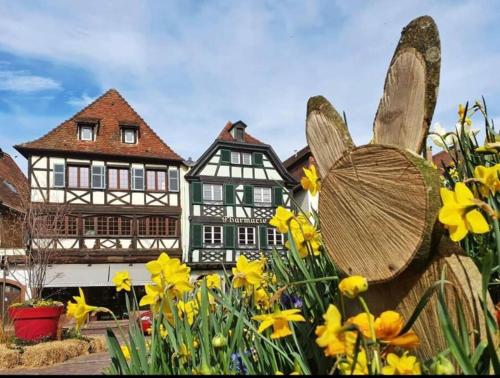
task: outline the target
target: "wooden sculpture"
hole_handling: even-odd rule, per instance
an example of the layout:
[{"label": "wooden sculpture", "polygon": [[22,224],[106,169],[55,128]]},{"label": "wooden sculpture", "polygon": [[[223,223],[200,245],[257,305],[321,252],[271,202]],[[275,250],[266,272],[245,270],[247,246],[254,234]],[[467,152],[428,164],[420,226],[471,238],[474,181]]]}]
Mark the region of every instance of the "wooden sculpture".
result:
[{"label": "wooden sculpture", "polygon": [[[367,298],[371,311],[376,315],[387,309],[396,309],[407,319],[426,290],[440,277],[443,267],[447,267],[446,278],[458,288],[467,314],[469,329],[473,329],[474,320],[481,312],[477,296],[481,287],[481,276],[472,260],[464,255],[463,251],[449,240],[437,218],[440,205],[438,171],[421,157],[437,98],[440,67],[440,42],[437,27],[432,18],[425,16],[414,20],[404,28],[387,73],[383,94],[374,122],[374,137],[371,144],[356,147],[342,118],[328,101],[320,96],[311,98],[308,103],[306,129],[307,140],[317,164],[323,183],[319,201],[319,213],[323,238],[332,258],[344,273],[364,275],[371,282]],[[420,316],[413,328],[421,338],[420,357],[429,357],[446,348],[444,337],[440,332],[435,296]],[[448,295],[450,313],[454,311],[454,295]]]}]

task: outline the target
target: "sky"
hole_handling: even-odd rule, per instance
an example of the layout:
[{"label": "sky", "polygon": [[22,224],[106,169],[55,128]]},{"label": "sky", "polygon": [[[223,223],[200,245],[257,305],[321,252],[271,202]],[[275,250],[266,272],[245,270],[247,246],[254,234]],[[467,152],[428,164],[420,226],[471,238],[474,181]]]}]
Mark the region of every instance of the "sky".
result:
[{"label": "sky", "polygon": [[483,0],[329,1],[266,1],[260,0],[218,1],[89,1],[0,1],[0,148],[10,153],[25,171],[27,161],[11,146],[39,138],[110,88],[117,89],[165,142],[184,158],[198,159],[217,136],[227,121],[244,121],[250,134],[272,146],[283,161],[306,144],[305,131],[306,104],[309,97],[322,94],[340,111],[346,112],[350,133],[358,146],[371,140],[373,120],[383,89],[386,71],[403,27],[414,18],[423,15],[432,15],[439,28],[442,51],[441,81],[434,121],[451,130],[456,121],[458,104],[486,97],[490,117],[500,124],[500,2]]}]

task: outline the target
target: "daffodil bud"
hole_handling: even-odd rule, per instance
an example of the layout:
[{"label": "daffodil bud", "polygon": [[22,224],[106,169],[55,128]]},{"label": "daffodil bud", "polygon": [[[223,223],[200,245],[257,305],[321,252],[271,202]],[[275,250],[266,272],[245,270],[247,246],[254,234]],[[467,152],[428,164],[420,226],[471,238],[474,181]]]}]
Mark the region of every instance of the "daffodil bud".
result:
[{"label": "daffodil bud", "polygon": [[343,295],[347,297],[352,299],[356,298],[358,294],[365,292],[368,288],[368,283],[366,278],[361,276],[351,276],[342,280],[339,284],[339,289]]},{"label": "daffodil bud", "polygon": [[439,356],[437,360],[431,365],[431,370],[433,374],[440,375],[454,375],[455,373],[455,369],[453,365],[450,360],[445,357],[441,356]]},{"label": "daffodil bud", "polygon": [[212,346],[215,348],[221,348],[227,345],[227,338],[220,334],[217,335],[212,338]]}]

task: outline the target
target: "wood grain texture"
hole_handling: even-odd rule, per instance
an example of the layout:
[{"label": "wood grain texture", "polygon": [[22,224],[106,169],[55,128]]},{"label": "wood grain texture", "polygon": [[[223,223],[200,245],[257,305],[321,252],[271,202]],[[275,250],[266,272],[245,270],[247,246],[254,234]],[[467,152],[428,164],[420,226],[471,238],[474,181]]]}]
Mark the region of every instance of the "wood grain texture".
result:
[{"label": "wood grain texture", "polygon": [[340,158],[330,170],[324,181],[319,200],[319,213],[321,220],[321,230],[325,244],[331,257],[342,271],[348,274],[357,274],[365,276],[369,282],[382,282],[392,279],[402,272],[419,253],[424,260],[429,255],[432,230],[436,220],[439,206],[438,196],[439,182],[437,171],[421,158],[409,152],[393,146],[377,145],[368,145],[354,148],[351,153]]},{"label": "wood grain texture", "polygon": [[374,125],[374,143],[397,145],[415,152],[419,150],[423,140],[426,136],[427,130],[424,120],[425,94],[425,64],[419,53],[413,48],[400,53],[388,72],[384,93],[380,103]]},{"label": "wood grain texture", "polygon": [[[392,93],[392,98],[407,97],[409,88],[398,84],[395,68],[396,64],[401,66],[401,55],[407,55],[410,51],[423,66],[425,75],[422,83],[418,83],[419,88],[424,87],[424,103],[422,108],[423,124],[415,126],[415,122],[402,125],[407,129],[417,127],[415,131],[406,131],[402,134],[407,138],[403,143],[398,138],[395,143],[406,148],[410,148],[417,153],[421,153],[425,144],[425,140],[433,115],[437,98],[440,78],[441,49],[438,29],[433,19],[427,15],[412,20],[403,30],[397,47],[390,64],[384,87],[384,94],[379,105],[374,124],[374,143],[394,143],[382,137],[387,133],[380,128],[385,124],[380,119],[388,119],[392,117],[407,118],[409,117],[396,114],[401,109],[395,108],[394,112],[387,108],[386,98],[388,93]],[[419,73],[419,77],[414,77],[411,81],[422,80]],[[402,110],[408,112],[412,111],[411,107]],[[416,69],[412,67],[412,75],[416,74]],[[420,135],[415,139],[411,139],[415,134]],[[397,135],[397,131],[391,134]],[[396,88],[391,87],[396,84]],[[394,127],[393,123],[389,124]]]},{"label": "wood grain texture", "polygon": [[323,96],[317,96],[309,99],[307,107],[306,135],[307,141],[317,164],[320,176],[325,177],[332,166],[338,159],[354,147],[350,134],[342,118],[331,104]]}]

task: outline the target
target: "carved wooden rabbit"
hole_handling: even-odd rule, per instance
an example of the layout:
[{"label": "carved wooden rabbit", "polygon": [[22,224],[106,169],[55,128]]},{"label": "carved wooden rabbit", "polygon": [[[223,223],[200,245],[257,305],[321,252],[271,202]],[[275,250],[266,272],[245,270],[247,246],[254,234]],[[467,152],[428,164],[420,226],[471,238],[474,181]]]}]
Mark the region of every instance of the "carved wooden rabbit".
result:
[{"label": "carved wooden rabbit", "polygon": [[[447,266],[447,279],[455,284],[464,303],[470,330],[473,329],[473,318],[481,313],[477,296],[481,286],[481,276],[472,260],[464,255],[460,248],[449,241],[437,219],[440,204],[438,171],[419,155],[423,150],[436,102],[439,82],[440,62],[440,42],[437,28],[432,18],[426,16],[415,19],[404,28],[386,77],[384,92],[374,122],[374,137],[371,144],[355,147],[343,120],[327,100],[320,96],[311,98],[308,103],[306,133],[308,142],[323,181],[319,202],[319,213],[323,238],[332,258],[344,273],[364,275],[370,281],[370,288],[367,297],[371,311],[376,315],[385,310],[392,309],[401,312],[407,320],[423,294],[440,276],[443,266]],[[421,338],[420,357],[428,357],[447,348],[439,326],[435,296],[416,322],[413,328]],[[453,296],[449,295],[449,309],[453,314]]]}]

